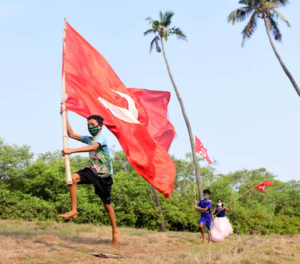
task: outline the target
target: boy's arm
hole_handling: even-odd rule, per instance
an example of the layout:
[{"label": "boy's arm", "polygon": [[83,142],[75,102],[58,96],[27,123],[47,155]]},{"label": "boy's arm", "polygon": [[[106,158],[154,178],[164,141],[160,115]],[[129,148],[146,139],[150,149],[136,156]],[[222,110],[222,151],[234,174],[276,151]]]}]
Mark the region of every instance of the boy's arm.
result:
[{"label": "boy's arm", "polygon": [[81,141],[81,135],[74,133],[69,123],[68,118],[67,121],[67,132],[69,137],[79,141]]},{"label": "boy's arm", "polygon": [[208,209],[208,207],[204,208],[202,208],[197,205],[197,201],[195,199],[195,209],[202,211],[207,211]]},{"label": "boy's arm", "polygon": [[201,207],[198,207],[197,202],[197,200],[194,200],[194,205],[195,209],[200,210],[199,208]]},{"label": "boy's arm", "polygon": [[[79,141],[81,141],[81,135],[74,133],[69,123],[67,113],[67,109],[65,109],[66,115],[67,131],[69,137]],[[62,111],[63,111],[61,108],[61,113],[62,115]]]},{"label": "boy's arm", "polygon": [[64,148],[62,152],[63,155],[66,155],[74,153],[83,152],[90,152],[96,150],[98,148],[100,144],[95,142],[94,144],[78,148],[72,148],[74,149],[68,148]]},{"label": "boy's arm", "polygon": [[207,211],[208,209],[208,207],[204,208],[203,208],[196,206],[195,207],[195,208],[201,211]]},{"label": "boy's arm", "polygon": [[211,203],[209,203],[207,207],[203,208],[196,206],[199,208],[195,208],[202,211],[209,211],[207,210],[211,208]]}]

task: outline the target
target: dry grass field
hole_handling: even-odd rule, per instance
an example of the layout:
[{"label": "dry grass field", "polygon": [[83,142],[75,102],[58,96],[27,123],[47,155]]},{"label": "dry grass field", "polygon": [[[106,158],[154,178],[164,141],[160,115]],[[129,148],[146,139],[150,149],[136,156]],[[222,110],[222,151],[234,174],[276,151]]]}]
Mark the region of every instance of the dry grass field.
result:
[{"label": "dry grass field", "polygon": [[[142,229],[120,228],[120,244],[118,248],[111,248],[111,230],[109,226],[97,226],[89,224],[62,223],[48,222],[38,223],[23,221],[12,221],[0,220],[0,264],[7,264],[78,263],[167,263],[235,263],[239,264],[254,263],[300,263],[300,235],[286,236],[272,235],[268,236],[248,235],[232,235],[220,243],[202,244],[197,233],[181,232],[171,232],[161,233]],[[106,258],[92,256],[93,252],[97,253],[117,255],[121,258]]]}]

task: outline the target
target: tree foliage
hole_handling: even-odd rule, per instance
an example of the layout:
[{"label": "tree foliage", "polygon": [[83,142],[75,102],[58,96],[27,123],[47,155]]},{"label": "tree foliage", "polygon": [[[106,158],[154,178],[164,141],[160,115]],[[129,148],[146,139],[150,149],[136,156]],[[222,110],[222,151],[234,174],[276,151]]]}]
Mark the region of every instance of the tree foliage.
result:
[{"label": "tree foliage", "polygon": [[180,39],[185,40],[187,39],[185,35],[180,28],[173,26],[175,27],[170,27],[171,23],[171,20],[174,14],[173,12],[168,11],[164,13],[163,14],[160,10],[159,16],[159,20],[154,20],[150,17],[146,18],[147,22],[148,20],[150,25],[151,23],[151,28],[145,31],[143,35],[153,34],[155,35],[150,44],[150,52],[152,51],[154,44],[157,52],[161,52],[161,48],[159,44],[159,41],[165,40],[166,41],[168,40],[169,36],[174,35],[178,37]]},{"label": "tree foliage", "polygon": [[[211,198],[214,207],[218,198],[221,198],[227,206],[229,201],[233,201],[233,212],[228,215],[235,231],[241,233],[259,233],[263,234],[272,233],[292,234],[300,232],[300,182],[295,180],[284,182],[275,179],[277,177],[263,168],[255,170],[242,170],[227,174],[217,174],[212,166],[202,167],[202,175],[204,182],[204,187],[210,189],[212,193]],[[58,152],[41,154],[35,161],[28,146],[19,147],[7,145],[0,140],[1,169],[0,192],[0,219],[51,220],[62,221],[57,215],[70,209],[70,201],[68,189],[65,182],[65,174],[64,161]],[[143,178],[138,175],[128,162],[123,151],[116,151],[113,156],[114,174],[114,182],[112,196],[112,204],[115,210],[118,225],[132,227],[158,230],[161,226],[151,187]],[[173,158],[177,168],[174,191],[170,198],[166,199],[159,194],[162,209],[164,213],[166,225],[169,230],[180,231],[196,231],[198,228],[199,212],[194,210],[195,188],[194,174],[191,154],[187,154],[186,159],[179,159]],[[108,218],[99,197],[95,195],[93,186],[81,185],[78,189],[78,217],[75,222],[82,223],[109,224]],[[88,158],[80,156],[75,156],[71,158],[72,170],[74,172],[88,165]],[[252,187],[266,178],[276,184],[267,188],[264,195]],[[17,184],[13,182],[17,179]]]},{"label": "tree foliage", "polygon": [[278,7],[286,5],[289,2],[286,0],[242,0],[238,2],[244,6],[234,10],[229,14],[228,18],[228,22],[231,22],[234,26],[235,22],[241,22],[245,20],[249,17],[251,17],[242,32],[243,38],[242,46],[244,44],[245,40],[251,37],[255,31],[259,18],[263,19],[265,18],[270,26],[270,28],[275,40],[279,41],[282,39],[282,35],[278,27],[277,19],[279,18],[289,26],[290,25],[286,18],[277,10]]}]

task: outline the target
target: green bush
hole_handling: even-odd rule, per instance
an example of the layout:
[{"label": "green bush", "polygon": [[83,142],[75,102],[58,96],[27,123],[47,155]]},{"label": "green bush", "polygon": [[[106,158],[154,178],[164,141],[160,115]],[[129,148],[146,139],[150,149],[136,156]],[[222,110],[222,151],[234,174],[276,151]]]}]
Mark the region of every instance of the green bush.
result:
[{"label": "green bush", "polygon": [[[224,175],[216,173],[212,166],[202,168],[202,176],[204,188],[208,188],[212,191],[211,200],[214,208],[219,197],[228,206],[229,201],[233,201],[233,211],[227,214],[236,233],[281,234],[293,234],[300,233],[300,181],[283,182],[276,180],[274,175],[263,169],[238,171]],[[18,219],[39,221],[50,220],[60,220],[58,214],[68,212],[71,208],[68,187],[66,187],[64,162],[59,152],[41,154],[34,162],[27,146],[21,147],[5,145],[0,139],[0,219]],[[123,226],[158,230],[160,226],[160,219],[151,187],[143,178],[138,175],[128,162],[124,153],[120,151],[114,154],[113,160],[114,172],[114,183],[112,191],[112,205],[115,211],[118,226]],[[166,225],[169,230],[180,231],[197,231],[200,213],[194,209],[195,187],[191,155],[187,155],[186,160],[173,158],[177,168],[174,191],[170,198],[166,199],[159,193],[159,198]],[[79,223],[109,224],[109,220],[99,197],[95,195],[93,186],[87,185],[78,185],[78,217],[75,221]],[[74,172],[88,165],[88,159],[76,156],[71,158],[72,170]],[[264,195],[252,187],[265,179],[274,182],[273,186],[267,188]]]}]

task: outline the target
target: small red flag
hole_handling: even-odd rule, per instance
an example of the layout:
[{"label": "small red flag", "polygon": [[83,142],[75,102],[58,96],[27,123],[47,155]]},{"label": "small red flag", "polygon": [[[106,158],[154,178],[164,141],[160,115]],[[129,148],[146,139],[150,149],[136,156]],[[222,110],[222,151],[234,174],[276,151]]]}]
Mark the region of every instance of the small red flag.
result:
[{"label": "small red flag", "polygon": [[262,193],[264,193],[265,187],[270,186],[271,186],[275,183],[272,183],[267,180],[263,181],[265,182],[262,182],[259,184],[253,187],[255,188]]},{"label": "small red flag", "polygon": [[102,55],[95,49],[66,22],[63,55],[63,75],[65,78],[65,86],[68,97],[66,101],[66,108],[84,117],[94,114],[100,114],[104,119],[104,123],[111,132],[116,136],[126,155],[129,162],[137,172],[166,197],[169,197],[174,187],[174,182],[176,171],[176,167],[172,159],[164,147],[156,142],[153,135],[148,131],[150,122],[147,109],[145,109],[142,103],[134,97],[121,81]]},{"label": "small red flag", "polygon": [[203,145],[199,138],[196,135],[195,137],[195,151],[198,153],[208,161],[208,163],[212,163],[209,157],[208,158],[207,150]]}]

